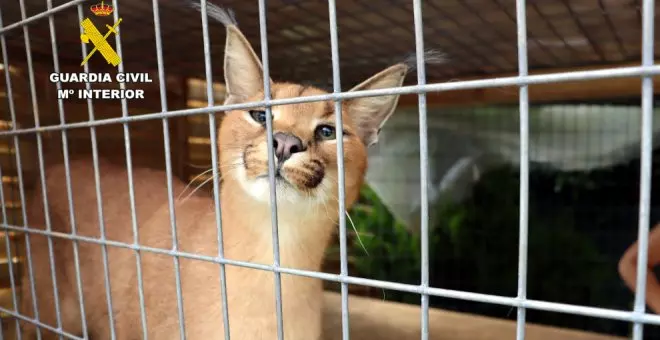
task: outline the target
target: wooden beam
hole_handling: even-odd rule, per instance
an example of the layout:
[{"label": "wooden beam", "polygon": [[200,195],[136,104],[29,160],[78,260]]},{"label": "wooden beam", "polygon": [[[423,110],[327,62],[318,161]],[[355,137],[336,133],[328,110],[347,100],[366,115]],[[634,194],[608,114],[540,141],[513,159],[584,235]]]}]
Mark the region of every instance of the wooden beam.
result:
[{"label": "wooden beam", "polygon": [[[639,97],[641,93],[641,77],[627,77],[612,79],[600,79],[592,80],[530,85],[529,90],[530,103],[546,103],[564,101],[608,100]],[[514,86],[505,87],[427,93],[427,105],[433,107],[468,106],[502,104],[514,104],[518,102],[518,88]],[[596,70],[610,68],[639,66],[639,64],[628,63],[608,66],[552,69],[539,71],[530,70],[530,75],[537,75],[557,73]],[[416,106],[418,102],[417,95],[401,95],[399,107]],[[654,76],[654,93],[660,93],[660,87],[658,83],[659,76]],[[514,77],[518,74],[503,74],[496,77]],[[484,79],[483,77],[472,77],[459,80],[469,80]]]},{"label": "wooden beam", "polygon": [[[410,305],[360,297],[351,295],[349,304],[351,339],[358,340],[416,340],[420,338],[419,306]],[[433,340],[492,340],[515,339],[516,326],[514,321],[486,317],[464,313],[450,312],[434,309],[430,309],[429,314],[429,338]],[[626,338],[599,334],[589,332],[537,325],[528,323],[526,327],[526,339],[533,340],[623,340]],[[323,321],[324,333],[323,339],[330,340],[341,339],[341,299],[339,294],[332,292],[324,292],[324,299],[325,308]],[[5,288],[0,290],[0,306],[11,309],[11,291]],[[12,322],[5,322],[4,327],[9,326],[7,330],[11,337],[14,331]]]},{"label": "wooden beam", "polygon": [[[354,340],[415,340],[420,338],[420,310],[418,306],[361,297],[351,295],[349,304],[350,324],[350,337]],[[516,322],[514,321],[435,309],[430,309],[429,314],[429,339],[440,340],[490,340],[515,339],[516,331]],[[526,323],[526,339],[533,340],[622,340],[626,338],[575,330]],[[325,308],[323,325],[324,329],[324,339],[341,339],[341,298],[339,294],[334,292],[325,292],[324,300]]]},{"label": "wooden beam", "polygon": [[[186,181],[189,175],[188,163],[189,155],[188,139],[189,131],[189,124],[188,117],[180,117],[177,120],[177,133],[176,146],[179,150],[177,163],[178,169],[178,175],[181,180]],[[182,102],[176,107],[187,108],[188,95],[188,85],[187,78],[183,77],[177,77],[178,87],[181,92],[180,101]]]}]

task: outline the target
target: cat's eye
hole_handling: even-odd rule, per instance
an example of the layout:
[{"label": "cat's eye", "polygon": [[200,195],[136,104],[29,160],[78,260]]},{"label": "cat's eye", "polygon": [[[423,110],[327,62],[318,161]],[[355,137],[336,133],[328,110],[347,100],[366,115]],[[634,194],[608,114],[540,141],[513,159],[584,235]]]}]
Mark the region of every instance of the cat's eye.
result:
[{"label": "cat's eye", "polygon": [[335,128],[329,125],[321,125],[316,128],[316,136],[321,140],[331,140],[336,138],[336,132]]},{"label": "cat's eye", "polygon": [[253,119],[257,122],[261,124],[266,124],[266,112],[263,110],[250,110],[249,113],[252,118]]}]

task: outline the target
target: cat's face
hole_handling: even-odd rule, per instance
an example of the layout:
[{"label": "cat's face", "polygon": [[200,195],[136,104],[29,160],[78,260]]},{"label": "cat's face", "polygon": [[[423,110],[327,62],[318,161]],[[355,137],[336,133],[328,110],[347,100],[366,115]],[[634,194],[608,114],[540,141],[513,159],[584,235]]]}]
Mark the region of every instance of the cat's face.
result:
[{"label": "cat's face", "polygon": [[[272,107],[273,137],[273,148],[278,200],[294,203],[310,202],[324,203],[330,200],[337,200],[338,193],[337,137],[335,106],[332,101],[316,102],[276,106]],[[266,108],[238,110],[228,112],[224,118],[220,132],[220,143],[222,170],[226,179],[228,175],[238,181],[246,192],[256,199],[264,201],[269,201],[268,154],[266,131]],[[363,180],[367,165],[366,148],[358,134],[359,129],[351,119],[350,106],[344,105],[342,112],[345,180],[347,204],[351,203],[356,197]],[[324,94],[325,92],[313,87],[282,83],[274,85],[271,92],[274,99],[288,98]],[[261,92],[247,101],[260,101],[263,96]]]},{"label": "cat's face", "polygon": [[[377,141],[379,130],[393,112],[398,101],[398,95],[355,98],[342,101],[342,127],[335,126],[335,106],[333,101],[326,101],[272,106],[275,174],[278,202],[298,204],[336,202],[338,194],[337,145],[336,132],[340,127],[343,131],[346,202],[348,207],[356,199],[367,167],[367,147]],[[268,173],[268,155],[266,131],[266,108],[228,111],[222,121],[219,134],[220,168],[224,181],[232,180],[239,183],[241,188],[255,199],[268,203],[270,196],[270,187]],[[264,80],[261,64],[249,43],[235,25],[228,25],[224,67],[227,96],[224,104],[230,104],[263,101]],[[378,73],[350,90],[373,90],[401,86],[408,69],[405,64],[397,64]],[[271,98],[278,99],[318,95],[326,93],[314,87],[285,83],[276,83],[269,79],[271,86]]]}]

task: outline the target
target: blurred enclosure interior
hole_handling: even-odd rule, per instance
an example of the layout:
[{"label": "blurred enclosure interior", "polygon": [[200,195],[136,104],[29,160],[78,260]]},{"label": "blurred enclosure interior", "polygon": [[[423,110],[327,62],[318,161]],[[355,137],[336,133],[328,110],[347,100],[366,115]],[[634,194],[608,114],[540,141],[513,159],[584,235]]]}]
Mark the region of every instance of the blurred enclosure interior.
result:
[{"label": "blurred enclosure interior", "polygon": [[[620,255],[636,238],[638,222],[640,133],[641,126],[640,77],[530,85],[530,110],[529,275],[528,294],[529,299],[626,310],[632,309],[633,296],[620,279],[616,269]],[[514,297],[517,289],[520,135],[517,86],[428,93],[428,105],[431,286]],[[380,143],[370,150],[370,168],[361,200],[349,213],[349,261],[350,275],[419,285],[420,262],[419,227],[420,212],[419,129],[417,95],[402,95],[398,110],[381,132]],[[146,91],[145,100],[130,100],[124,109],[118,100],[94,100],[92,111],[85,100],[63,100],[63,117],[58,109],[56,86],[47,79],[54,67],[48,17],[39,18],[24,26],[29,34],[36,98],[32,96],[19,0],[1,0],[0,12],[4,26],[14,29],[0,31],[7,46],[8,60],[2,60],[0,88],[2,129],[11,129],[10,103],[14,107],[17,123],[22,128],[35,126],[35,114],[41,126],[161,112],[151,0],[119,0],[123,65],[126,72],[150,72],[153,84],[126,84]],[[642,40],[640,0],[528,0],[527,5],[527,49],[530,74],[591,70],[640,65]],[[444,62],[426,66],[427,83],[480,79],[518,75],[515,2],[511,0],[423,0],[424,47],[444,54]],[[390,64],[410,57],[415,50],[412,0],[342,0],[336,2],[342,87],[344,91]],[[269,65],[274,79],[303,82],[332,89],[328,2],[315,0],[271,0],[267,2]],[[168,111],[207,106],[201,16],[181,0],[159,0]],[[433,339],[512,339],[514,333],[516,312],[509,307],[432,297],[431,335]],[[211,189],[210,176],[196,176],[211,166],[208,114],[170,118],[170,146],[173,172],[178,178]],[[3,138],[0,145],[0,160],[7,224],[23,226],[17,162],[19,146],[23,185],[29,191],[40,176],[35,134],[25,134],[16,139]],[[530,339],[616,339],[629,336],[631,327],[625,322],[530,310],[526,320],[542,326],[529,326]],[[418,295],[350,285],[351,293],[374,299],[355,299],[356,328],[360,328],[360,306],[381,306],[370,311],[386,313],[397,310],[399,327],[410,327],[410,332],[381,335],[400,339],[419,338],[419,310],[397,305],[393,302],[420,304]],[[59,65],[63,72],[80,72],[81,55],[78,8],[63,0],[53,0],[53,7],[64,6],[53,15]],[[134,166],[165,167],[162,121],[158,119],[130,123],[130,140]],[[257,51],[261,51],[257,1],[215,0],[216,4],[234,9],[240,27]],[[224,101],[222,62],[225,34],[221,24],[210,20],[209,27],[215,106]],[[125,165],[123,125],[113,124],[95,128],[100,155]],[[11,309],[8,266],[21,270],[23,235],[10,233],[14,258],[8,260],[4,247],[0,247],[2,306]],[[66,129],[70,157],[91,157],[91,133],[89,128]],[[48,157],[62,154],[62,136],[58,131],[41,134]],[[46,0],[25,0],[25,18],[47,11]],[[328,252],[325,271],[339,273],[338,246]],[[90,72],[115,72],[100,57],[89,60]],[[660,206],[653,196],[651,223],[660,221]],[[660,327],[646,326],[647,339],[660,339]],[[660,182],[654,155],[653,194]],[[114,83],[93,83],[92,88],[117,88]],[[654,147],[660,139],[660,125],[654,124]],[[11,98],[4,78],[7,72],[11,81]],[[412,71],[405,84],[418,83]],[[100,24],[111,23],[111,18],[95,18]],[[93,1],[81,4],[86,14]],[[80,88],[81,84],[63,84],[65,88]],[[328,291],[338,290],[338,286],[328,283]],[[334,292],[327,300],[336,303]]]}]

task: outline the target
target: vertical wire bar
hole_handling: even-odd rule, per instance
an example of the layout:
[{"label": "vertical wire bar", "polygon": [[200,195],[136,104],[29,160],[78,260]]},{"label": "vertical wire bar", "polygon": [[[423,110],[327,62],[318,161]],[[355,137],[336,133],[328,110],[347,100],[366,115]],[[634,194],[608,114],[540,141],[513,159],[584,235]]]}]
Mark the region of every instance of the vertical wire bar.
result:
[{"label": "vertical wire bar", "polygon": [[[5,244],[7,256],[9,263],[10,288],[12,293],[12,301],[14,312],[19,314],[19,308],[13,266],[10,237],[10,233],[9,229],[5,228],[4,231]],[[10,72],[8,62],[5,51],[4,39],[4,35],[1,35],[2,43],[3,61],[5,64],[5,72],[7,83],[7,92],[11,111],[13,114],[13,99],[10,85],[9,87]],[[4,189],[1,182],[2,176],[2,169],[0,166],[0,200],[3,223],[3,226],[7,226],[8,222],[4,192]],[[20,324],[18,318],[15,318],[14,322],[15,322],[16,335],[19,340],[23,339],[20,330]],[[0,339],[4,339],[3,324],[0,317]],[[0,14],[0,27],[2,27],[2,20]],[[16,128],[12,121],[12,129]],[[18,158],[18,151],[17,153],[16,152]]]},{"label": "vertical wire bar", "polygon": [[[518,274],[518,287],[517,298],[521,301],[525,301],[527,293],[528,240],[529,168],[529,108],[528,85],[521,85],[519,92],[520,126],[520,189],[519,198],[520,202],[519,219],[519,251]],[[528,76],[527,46],[526,9],[525,0],[516,0],[516,10],[519,76]],[[525,335],[526,310],[522,305],[517,309],[516,340],[525,340]]]},{"label": "vertical wire bar", "polygon": [[[135,246],[139,245],[139,237],[135,196],[131,150],[130,133],[128,123],[124,123],[123,126],[126,161],[127,176],[129,193],[129,201],[131,212],[131,220],[133,236],[133,242]],[[137,277],[138,283],[138,292],[140,307],[141,321],[143,332],[143,339],[148,339],[148,331],[145,304],[140,250],[135,249]],[[120,58],[123,58],[120,35],[116,34],[115,39],[117,53]],[[128,117],[128,112],[127,101],[123,98],[121,102],[122,117]],[[113,20],[117,22],[119,17],[117,0],[113,0],[113,7],[115,8],[113,16]],[[118,64],[118,73],[124,73],[123,63]],[[125,82],[120,82],[120,89],[125,89]]]},{"label": "vertical wire bar", "polygon": [[[335,103],[337,154],[338,180],[339,238],[340,236],[340,277],[348,277],[347,252],[345,189],[344,148],[343,143],[343,137],[342,102],[338,98]],[[328,0],[331,49],[333,81],[333,93],[341,93],[341,88],[339,58],[338,35],[336,16],[336,7],[335,0]],[[341,281],[341,293],[342,339],[347,340],[350,338],[350,331],[348,303],[348,283]]]},{"label": "vertical wire bar", "polygon": [[[130,132],[128,123],[123,123],[123,129],[126,160],[126,165],[130,208],[131,212],[131,220],[133,239],[133,244],[139,246],[139,237],[135,199],[135,194],[132,169],[132,162],[130,136]],[[143,339],[148,339],[147,325],[142,274],[141,257],[141,251],[135,247],[134,252],[136,259],[136,268],[138,287],[138,294],[140,307],[141,323],[143,334]],[[128,117],[128,112],[126,99],[121,99],[121,103],[122,117]],[[122,57],[121,47],[119,35],[116,35],[116,43],[117,53],[120,58]],[[114,12],[113,19],[116,23],[118,19],[118,10],[116,1],[113,1]],[[90,120],[93,120],[93,111],[92,100],[88,98],[88,107],[90,116]],[[78,5],[79,15],[79,20],[83,21],[82,5]],[[118,72],[123,72],[123,64],[118,64]],[[83,59],[86,55],[86,47],[83,43]],[[125,84],[120,82],[120,88],[124,90]],[[88,65],[86,62],[84,70],[88,72]],[[86,89],[90,89],[89,83],[86,83]],[[92,130],[95,135],[95,130]],[[96,147],[92,149],[95,151]]]},{"label": "vertical wire bar", "polygon": [[[6,255],[9,261],[9,269],[10,287],[12,294],[12,301],[14,312],[18,314],[18,301],[17,297],[14,273],[13,268],[13,258],[11,250],[11,245],[9,240],[10,236],[9,233],[10,233],[9,229],[5,228],[4,229],[5,246],[7,254]],[[8,221],[6,209],[6,205],[4,193],[4,189],[2,183],[0,183],[0,201],[3,224],[3,227],[7,225]],[[15,320],[16,334],[19,340],[21,340],[21,335],[19,330],[20,324],[18,318],[14,318]],[[2,177],[2,168],[0,165],[0,180]],[[2,329],[2,324],[0,321],[0,332]],[[6,71],[9,72],[8,68]]]},{"label": "vertical wire bar", "polygon": [[[98,147],[96,135],[96,129],[93,125],[90,129],[90,137],[92,150],[93,168],[95,187],[95,192],[97,200],[97,212],[100,236],[103,267],[104,284],[105,288],[110,335],[112,340],[116,339],[114,320],[112,299],[107,248],[105,233],[105,225],[103,209],[103,202],[99,169],[99,164]],[[94,111],[91,97],[87,100],[89,121],[94,121]],[[82,4],[78,8],[79,23],[83,21],[83,17]],[[87,53],[87,49],[85,44],[81,42],[82,51],[82,56],[85,57]],[[89,73],[88,63],[84,64],[84,72]],[[91,87],[89,82],[85,82],[86,89],[90,91]],[[80,34],[84,33],[81,25],[80,27]]]},{"label": "vertical wire bar", "polygon": [[[39,127],[39,110],[32,59],[28,26],[26,24],[23,28],[23,32],[26,54],[30,94],[35,127]],[[41,133],[36,133],[37,145],[38,161],[42,190],[43,208],[46,229],[49,233],[52,227],[49,214],[49,208],[47,193],[44,162],[42,137]],[[53,299],[56,316],[56,321],[57,329],[60,330],[62,326],[61,319],[60,305],[56,275],[56,270],[54,256],[52,236],[47,235],[47,243],[49,258],[49,264],[53,290]],[[24,0],[20,0],[19,3],[22,21],[26,19],[25,5]],[[57,338],[62,339],[61,334]]]},{"label": "vertical wire bar", "polygon": [[[653,119],[653,78],[645,75],[642,79],[642,107],[641,146],[639,218],[637,269],[634,309],[634,314],[641,314],[645,312],[646,287],[648,260],[648,240],[650,217],[650,206],[651,194]],[[642,66],[652,66],[654,62],[654,13],[655,5],[653,0],[644,0],[642,10],[643,19],[642,58]],[[635,321],[633,328],[633,340],[642,340],[644,323]]]},{"label": "vertical wire bar", "polygon": [[[421,239],[421,286],[428,289],[429,283],[429,271],[428,226],[429,222],[428,181],[428,129],[427,118],[426,93],[418,93],[419,119],[420,164],[420,193],[421,215],[420,223]],[[418,85],[422,85],[426,84],[426,79],[424,53],[423,18],[422,17],[422,4],[421,0],[413,0],[416,55],[416,62]],[[421,340],[428,340],[429,336],[429,296],[426,294],[421,294]]]},{"label": "vertical wire bar", "polygon": [[[61,132],[63,159],[65,171],[65,179],[71,228],[71,234],[76,236],[77,232],[70,172],[67,132],[64,128]],[[74,255],[74,265],[76,285],[81,318],[81,328],[84,339],[87,337],[87,329],[82,286],[82,281],[80,272],[79,253],[79,245],[77,240],[72,240],[73,251]],[[49,24],[51,43],[53,58],[53,66],[55,74],[60,72],[55,26],[53,15],[48,17]],[[62,99],[58,99],[58,111],[61,125],[66,123],[63,103]],[[52,0],[47,0],[47,10],[52,9]],[[61,82],[58,81],[56,85],[57,91],[62,89]]]},{"label": "vertical wire bar", "polygon": [[271,214],[274,267],[274,282],[276,305],[276,313],[278,328],[278,340],[284,340],[282,305],[281,274],[277,269],[280,267],[280,256],[278,226],[277,198],[276,193],[275,170],[273,147],[273,133],[272,108],[270,104],[271,96],[268,53],[266,10],[266,0],[258,0],[259,14],[260,38],[263,70],[264,92],[264,100],[266,103],[266,118],[268,158],[268,170],[270,193]]},{"label": "vertical wire bar", "polygon": [[[0,35],[0,44],[2,51],[3,61],[7,70],[5,73],[8,101],[11,120],[11,129],[15,132],[17,124],[16,113],[13,98],[13,93],[9,68],[9,63],[5,35]],[[13,135],[13,142],[15,150],[16,166],[19,188],[19,194],[21,205],[21,210],[24,228],[27,229],[28,221],[25,203],[26,202],[23,178],[20,145],[18,135]],[[35,320],[39,322],[39,313],[38,306],[32,261],[30,235],[27,231],[24,235],[26,256],[27,260],[28,278],[30,282],[30,292],[32,299],[32,306]],[[37,340],[41,340],[41,327],[36,327]],[[0,27],[3,27],[1,7],[0,9]]]},{"label": "vertical wire bar", "polygon": [[[209,113],[209,128],[211,149],[213,185],[213,191],[217,230],[218,254],[218,259],[224,259],[224,251],[222,221],[222,212],[220,202],[220,190],[218,164],[218,152],[216,122],[215,113]],[[214,105],[214,98],[211,60],[210,43],[208,28],[207,1],[201,0],[201,8],[203,35],[204,53],[205,69],[207,92],[207,105],[210,107]],[[225,340],[229,340],[230,336],[228,304],[226,278],[226,273],[225,264],[219,263],[221,292],[223,311],[222,309]]]},{"label": "vertical wire bar", "polygon": [[[170,144],[169,119],[165,116],[162,120],[164,145],[168,200],[172,239],[172,251],[178,251],[178,243],[175,207],[173,196],[172,179],[171,153]],[[153,0],[155,39],[156,43],[160,98],[161,102],[161,110],[164,114],[168,111],[164,65],[162,53],[162,41],[160,29],[160,23],[159,8],[157,0]],[[173,259],[175,271],[175,280],[179,321],[180,339],[186,339],[185,333],[184,314],[180,272],[180,265],[178,256],[174,255]]]}]

